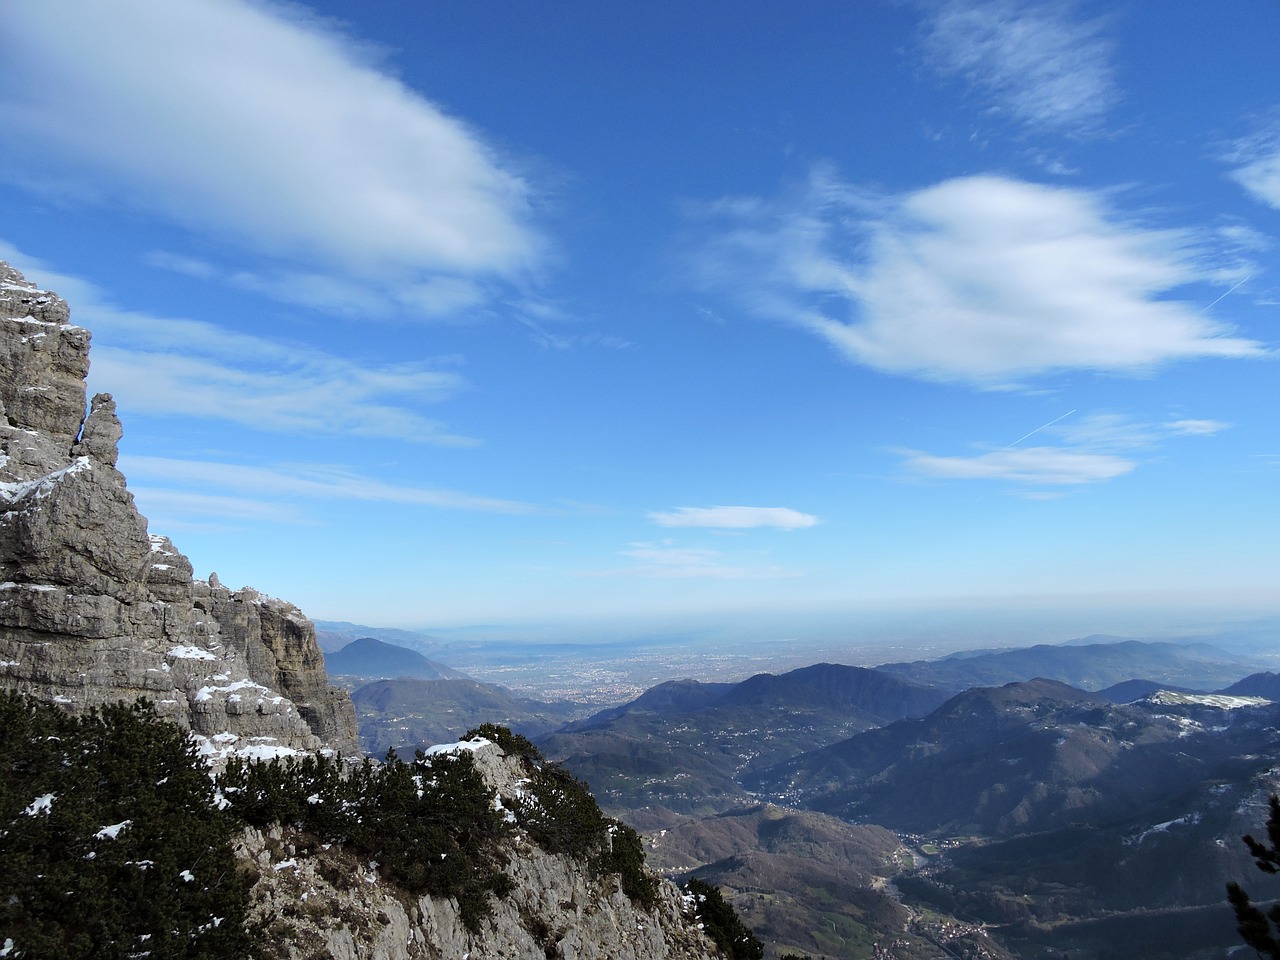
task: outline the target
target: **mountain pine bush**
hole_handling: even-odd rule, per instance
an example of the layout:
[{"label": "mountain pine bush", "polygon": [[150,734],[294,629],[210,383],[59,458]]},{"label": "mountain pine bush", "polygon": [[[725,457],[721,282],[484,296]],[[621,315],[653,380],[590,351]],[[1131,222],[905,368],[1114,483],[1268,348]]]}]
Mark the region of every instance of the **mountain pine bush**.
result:
[{"label": "mountain pine bush", "polygon": [[719,889],[696,878],[691,878],[685,883],[684,890],[691,901],[694,914],[703,927],[704,931],[730,960],[763,960],[763,945],[743,923],[732,907],[723,897]]},{"label": "mountain pine bush", "polygon": [[81,717],[11,693],[0,693],[0,930],[0,946],[9,957],[73,960],[148,956],[151,960],[247,956],[252,950],[244,925],[249,890],[234,861],[230,843],[236,824],[214,807],[213,784],[183,730],[157,718],[145,704],[108,706]]},{"label": "mountain pine bush", "polygon": [[491,803],[490,793],[468,752],[425,755],[406,763],[391,752],[382,765],[366,759],[362,765],[347,771],[323,755],[287,761],[257,762],[231,759],[217,782],[229,805],[228,812],[245,823],[263,830],[276,823],[312,837],[316,842],[339,843],[363,859],[376,860],[381,877],[411,894],[457,898],[464,922],[474,930],[489,910],[488,895],[506,893],[510,880],[502,870],[501,841],[511,829]]},{"label": "mountain pine bush", "polygon": [[[1252,903],[1248,894],[1238,883],[1230,882],[1227,886],[1227,897],[1235,913],[1241,938],[1261,956],[1280,960],[1280,904],[1273,905],[1265,913]],[[1267,823],[1268,843],[1263,843],[1248,835],[1242,838],[1255,860],[1256,865],[1263,873],[1280,874],[1280,798],[1273,794],[1270,798],[1270,813]]]}]

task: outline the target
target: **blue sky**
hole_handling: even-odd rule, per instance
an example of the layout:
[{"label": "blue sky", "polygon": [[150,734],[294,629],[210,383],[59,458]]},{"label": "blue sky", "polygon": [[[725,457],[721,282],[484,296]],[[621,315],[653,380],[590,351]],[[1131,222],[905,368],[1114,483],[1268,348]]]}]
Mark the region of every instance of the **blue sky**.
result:
[{"label": "blue sky", "polygon": [[291,599],[313,617],[418,628],[481,623],[610,624],[617,633],[720,619],[764,631],[848,631],[873,611],[1022,610],[1076,614],[1063,631],[1239,618],[1278,612],[1277,244],[1280,240],[1280,7],[1271,2],[726,2],[250,3],[239,0],[10,0],[0,70],[0,256],[64,297],[94,337],[91,389],[114,393],[125,425],[121,462],[142,512],[207,574]]}]

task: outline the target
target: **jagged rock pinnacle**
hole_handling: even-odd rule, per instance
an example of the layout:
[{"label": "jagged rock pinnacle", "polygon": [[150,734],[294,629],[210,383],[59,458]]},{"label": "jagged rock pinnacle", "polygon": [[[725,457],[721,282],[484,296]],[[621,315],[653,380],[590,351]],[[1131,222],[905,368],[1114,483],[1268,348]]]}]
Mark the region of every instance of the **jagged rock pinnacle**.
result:
[{"label": "jagged rock pinnacle", "polygon": [[193,579],[191,563],[164,537],[151,536],[115,463],[122,430],[111,394],[95,395],[87,415],[85,378],[89,367],[90,332],[70,323],[67,304],[0,261],[0,619],[0,684],[79,711],[108,702],[146,697],[160,712],[198,735],[212,754],[244,746],[260,755],[328,747],[348,755],[359,754],[353,707],[346,695],[329,687],[313,627],[295,606],[248,590],[232,592],[212,576],[208,582]]}]

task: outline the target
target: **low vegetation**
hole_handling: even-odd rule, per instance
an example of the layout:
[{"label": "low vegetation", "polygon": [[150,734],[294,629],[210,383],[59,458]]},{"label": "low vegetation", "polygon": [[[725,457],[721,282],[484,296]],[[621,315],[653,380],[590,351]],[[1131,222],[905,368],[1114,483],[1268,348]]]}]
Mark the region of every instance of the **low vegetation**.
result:
[{"label": "low vegetation", "polygon": [[410,894],[456,898],[465,924],[474,929],[489,910],[489,894],[503,895],[511,883],[502,869],[502,841],[511,829],[493,805],[488,791],[468,752],[420,755],[408,764],[391,753],[382,765],[368,760],[352,771],[323,756],[265,763],[232,759],[217,783],[228,804],[228,812],[247,825],[263,829],[279,823],[323,843],[339,843],[362,859],[377,861],[381,877]]},{"label": "low vegetation", "polygon": [[646,909],[657,903],[658,881],[647,869],[636,831],[603,815],[585,786],[559,767],[544,760],[528,739],[491,725],[476,730],[521,760],[529,781],[526,797],[510,815],[495,801],[468,750],[437,753],[403,761],[392,752],[381,765],[368,760],[352,769],[322,755],[266,763],[232,759],[214,782],[181,729],[156,717],[145,703],[109,706],[81,718],[14,694],[0,694],[0,926],[0,956],[77,960],[81,958],[215,958],[256,955],[263,931],[247,923],[250,881],[236,865],[232,842],[242,828],[284,828],[303,847],[336,844],[362,862],[376,861],[381,878],[410,895],[455,898],[466,926],[474,930],[512,883],[503,869],[511,831],[522,829],[547,852],[580,860],[597,876],[617,874],[624,892]]},{"label": "low vegetation", "polygon": [[233,817],[214,808],[213,784],[182,731],[140,704],[109,706],[82,717],[9,693],[0,693],[0,924],[0,948],[6,956],[66,960],[147,957],[151,960],[218,958],[250,955],[252,936],[244,929],[249,887],[236,868],[230,844],[238,825]]},{"label": "low vegetation", "polygon": [[684,885],[684,890],[692,906],[693,912],[707,934],[725,955],[733,960],[761,960],[763,956],[763,945],[741,921],[736,913],[717,888],[693,877]]}]

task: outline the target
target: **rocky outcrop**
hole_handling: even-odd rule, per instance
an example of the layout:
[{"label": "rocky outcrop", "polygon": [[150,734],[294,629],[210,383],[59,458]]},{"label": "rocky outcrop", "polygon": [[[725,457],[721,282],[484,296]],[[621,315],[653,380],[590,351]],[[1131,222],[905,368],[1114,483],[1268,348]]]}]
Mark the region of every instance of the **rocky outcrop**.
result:
[{"label": "rocky outcrop", "polygon": [[[528,836],[515,832],[504,870],[512,881],[509,895],[491,900],[491,911],[475,930],[467,930],[455,900],[429,897],[412,898],[380,878],[376,863],[361,862],[340,848],[276,828],[269,832],[245,831],[237,852],[255,878],[253,915],[268,923],[275,957],[290,960],[307,957],[392,960],[654,960],[704,960],[721,955],[691,915],[690,906],[673,884],[663,880],[655,906],[647,911],[625,896],[618,875],[593,876],[580,861],[543,852]],[[520,802],[525,775],[518,761],[487,740],[457,746],[469,750],[496,802],[510,810]]]},{"label": "rocky outcrop", "polygon": [[354,711],[348,696],[329,687],[313,626],[295,606],[248,589],[230,591],[211,575],[208,581],[194,579],[191,564],[166,537],[151,536],[115,463],[122,429],[110,394],[97,394],[85,414],[90,333],[70,323],[68,306],[53,294],[37,289],[6,264],[0,262],[0,685],[81,711],[103,703],[146,697],[164,715],[193,732],[211,756],[238,749],[260,757],[326,748],[351,756],[359,753]]}]

